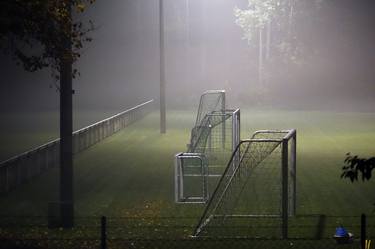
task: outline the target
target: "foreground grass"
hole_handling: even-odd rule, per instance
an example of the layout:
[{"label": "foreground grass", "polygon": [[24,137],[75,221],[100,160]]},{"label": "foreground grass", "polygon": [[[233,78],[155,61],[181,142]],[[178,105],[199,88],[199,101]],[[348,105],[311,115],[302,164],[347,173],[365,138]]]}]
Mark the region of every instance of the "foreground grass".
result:
[{"label": "foreground grass", "polygon": [[[102,215],[113,216],[189,216],[198,217],[202,211],[203,205],[174,205],[173,166],[173,157],[177,152],[186,150],[186,144],[189,140],[190,130],[194,122],[194,112],[176,111],[168,114],[168,133],[164,135],[159,134],[158,125],[159,118],[157,113],[152,113],[141,121],[81,153],[75,157],[75,185],[76,213],[80,216],[98,216]],[[248,138],[256,129],[281,129],[296,128],[298,135],[297,188],[297,214],[358,215],[363,212],[370,213],[374,210],[375,193],[374,182],[352,184],[345,180],[340,179],[341,168],[346,152],[366,156],[374,154],[373,145],[375,138],[375,114],[362,113],[303,112],[259,110],[248,110],[241,113],[241,138]],[[47,212],[47,202],[57,200],[58,170],[54,169],[0,198],[0,213],[4,215],[38,215],[45,216]]]}]

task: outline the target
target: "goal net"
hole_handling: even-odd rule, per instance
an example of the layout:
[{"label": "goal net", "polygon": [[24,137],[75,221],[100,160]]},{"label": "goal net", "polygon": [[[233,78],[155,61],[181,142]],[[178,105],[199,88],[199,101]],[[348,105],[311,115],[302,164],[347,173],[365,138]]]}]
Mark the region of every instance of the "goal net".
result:
[{"label": "goal net", "polygon": [[[193,234],[195,236],[248,236],[250,235],[257,236],[261,230],[259,226],[253,231],[249,231],[249,223],[255,222],[255,218],[261,218],[264,220],[278,220],[280,225],[276,232],[283,237],[287,236],[287,228],[288,216],[294,215],[295,211],[296,193],[295,183],[296,177],[295,173],[296,167],[296,134],[295,130],[288,130],[284,131],[259,131],[254,134],[251,139],[241,141],[232,155],[228,164],[217,185]],[[276,233],[268,229],[264,229],[266,233]]]},{"label": "goal net", "polygon": [[228,161],[239,141],[240,123],[240,110],[229,110],[225,109],[225,91],[220,90],[214,91],[206,91],[201,97],[196,122],[191,132],[190,142],[186,153],[178,153],[175,157],[175,201],[179,203],[203,203],[208,200],[210,193],[209,189],[214,189],[225,168]]}]

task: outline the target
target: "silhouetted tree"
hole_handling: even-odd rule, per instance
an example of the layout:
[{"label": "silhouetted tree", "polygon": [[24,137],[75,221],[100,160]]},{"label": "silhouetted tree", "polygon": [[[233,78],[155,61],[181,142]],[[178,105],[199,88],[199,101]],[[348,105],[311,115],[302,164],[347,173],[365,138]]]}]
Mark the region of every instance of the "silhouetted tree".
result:
[{"label": "silhouetted tree", "polygon": [[[87,28],[81,21],[75,21],[72,15],[84,12],[88,4],[92,4],[95,0],[31,0],[27,1],[23,0],[2,0],[0,3],[0,49],[5,53],[11,54],[16,63],[23,66],[26,71],[33,72],[47,67],[52,69],[53,76],[57,79],[59,79],[60,68],[63,55],[70,57],[71,61],[74,62],[80,57],[80,52],[84,43],[92,40],[86,34],[94,29],[91,20]],[[64,39],[69,39],[71,47],[68,52]],[[79,73],[76,68],[72,73],[73,78],[79,74]]]},{"label": "silhouetted tree", "polygon": [[363,181],[370,180],[372,176],[372,172],[375,167],[375,157],[367,158],[359,158],[357,155],[353,156],[349,153],[348,153],[346,158],[344,162],[345,162],[346,165],[342,167],[342,171],[341,178],[346,178],[350,179],[351,182],[358,181],[359,175],[362,180]]},{"label": "silhouetted tree", "polygon": [[60,93],[60,205],[61,225],[65,227],[73,227],[73,176],[72,123],[72,78],[79,74],[77,70],[72,68],[72,64],[78,60],[84,42],[89,42],[92,38],[85,36],[94,28],[90,20],[90,25],[87,29],[81,21],[75,20],[74,16],[85,11],[87,5],[91,4],[96,0],[2,0],[0,3],[0,47],[3,52],[11,54],[13,59],[27,71],[33,72],[47,67],[51,69],[53,77],[61,82],[57,87]]}]

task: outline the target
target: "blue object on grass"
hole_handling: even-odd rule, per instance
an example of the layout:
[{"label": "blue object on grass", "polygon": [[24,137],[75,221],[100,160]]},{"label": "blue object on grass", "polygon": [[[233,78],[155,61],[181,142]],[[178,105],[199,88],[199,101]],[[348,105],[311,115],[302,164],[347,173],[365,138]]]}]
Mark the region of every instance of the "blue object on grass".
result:
[{"label": "blue object on grass", "polygon": [[336,230],[335,236],[340,237],[344,237],[348,236],[348,232],[346,230],[343,226],[339,226],[341,227],[337,227]]}]

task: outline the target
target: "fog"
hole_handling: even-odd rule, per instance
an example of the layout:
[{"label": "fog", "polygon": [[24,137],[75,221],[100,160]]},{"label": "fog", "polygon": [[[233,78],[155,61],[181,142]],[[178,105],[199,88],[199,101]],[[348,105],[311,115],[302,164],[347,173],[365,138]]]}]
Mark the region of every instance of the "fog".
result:
[{"label": "fog", "polygon": [[[296,63],[282,63],[277,51],[271,46],[270,61],[263,70],[266,80],[260,85],[258,71],[258,43],[256,39],[251,42],[245,41],[243,31],[236,23],[234,8],[247,9],[247,0],[164,0],[165,26],[165,60],[167,109],[195,108],[200,95],[203,91],[210,89],[225,89],[231,104],[242,108],[251,107],[261,107],[316,110],[359,111],[374,111],[375,93],[375,51],[373,47],[375,43],[375,5],[373,1],[353,0],[298,1],[299,14],[295,15],[292,28],[301,50]],[[91,35],[94,41],[85,45],[81,59],[75,66],[80,72],[81,76],[74,80],[74,109],[102,109],[120,110],[151,98],[159,99],[159,19],[158,0],[120,0],[102,1],[98,0],[80,18],[94,21],[96,29]],[[15,112],[23,110],[58,110],[59,95],[48,70],[35,73],[26,73],[6,55],[1,55],[1,110]],[[271,44],[280,39],[276,24],[272,24]],[[320,2],[319,6],[314,2]]]}]

